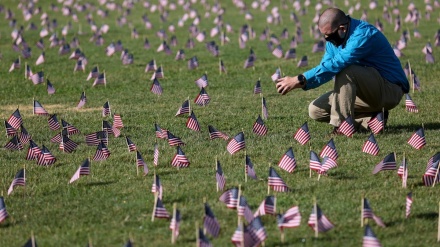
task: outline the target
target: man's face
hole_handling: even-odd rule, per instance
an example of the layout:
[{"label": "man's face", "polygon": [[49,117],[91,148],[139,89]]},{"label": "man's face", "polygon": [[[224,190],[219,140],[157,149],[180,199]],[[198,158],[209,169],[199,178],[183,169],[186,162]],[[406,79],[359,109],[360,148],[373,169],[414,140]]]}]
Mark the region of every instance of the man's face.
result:
[{"label": "man's face", "polygon": [[325,40],[333,44],[337,47],[343,44],[345,37],[347,28],[346,27],[348,23],[344,23],[346,24],[342,24],[337,27],[333,29],[331,28],[330,24],[323,25],[322,27],[319,27],[320,32],[324,35]]}]

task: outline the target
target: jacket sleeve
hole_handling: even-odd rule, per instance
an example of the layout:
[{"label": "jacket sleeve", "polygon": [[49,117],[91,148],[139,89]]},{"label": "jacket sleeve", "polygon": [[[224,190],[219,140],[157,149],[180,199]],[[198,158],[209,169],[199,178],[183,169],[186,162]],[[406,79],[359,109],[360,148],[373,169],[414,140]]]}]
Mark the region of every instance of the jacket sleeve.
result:
[{"label": "jacket sleeve", "polygon": [[332,79],[335,75],[350,65],[357,63],[372,52],[376,43],[374,31],[370,29],[358,29],[357,31],[351,34],[344,48],[340,47],[336,47],[327,41],[326,47],[326,51],[319,65],[304,73],[307,80],[307,84],[304,90],[312,89],[318,87]]}]

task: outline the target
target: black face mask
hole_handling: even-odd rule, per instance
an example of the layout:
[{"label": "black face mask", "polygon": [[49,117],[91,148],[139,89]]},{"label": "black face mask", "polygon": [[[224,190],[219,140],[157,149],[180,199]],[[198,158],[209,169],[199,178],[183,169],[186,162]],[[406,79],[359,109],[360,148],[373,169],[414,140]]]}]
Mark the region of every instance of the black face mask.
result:
[{"label": "black face mask", "polygon": [[[337,30],[326,37],[325,36],[325,40],[333,44],[337,47],[343,44],[345,40],[345,37],[347,34],[342,38],[339,34],[339,27]],[[346,25],[347,23],[346,24],[342,24],[342,25]]]}]

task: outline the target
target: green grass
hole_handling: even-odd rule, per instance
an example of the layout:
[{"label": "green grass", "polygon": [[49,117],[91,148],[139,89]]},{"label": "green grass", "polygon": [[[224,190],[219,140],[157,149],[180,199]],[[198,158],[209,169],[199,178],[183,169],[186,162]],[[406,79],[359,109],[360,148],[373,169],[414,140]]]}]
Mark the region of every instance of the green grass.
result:
[{"label": "green grass", "polygon": [[[177,246],[195,246],[195,223],[202,224],[204,197],[210,205],[222,227],[219,238],[211,239],[213,246],[228,246],[237,222],[236,212],[228,209],[218,199],[222,192],[216,192],[214,164],[216,158],[221,162],[228,187],[241,185],[250,206],[255,211],[267,194],[268,167],[271,163],[291,189],[292,193],[277,193],[277,208],[280,213],[297,204],[302,214],[302,227],[286,230],[286,243],[281,244],[275,217],[264,216],[263,220],[268,236],[265,246],[360,246],[364,229],[360,227],[361,195],[367,196],[375,213],[382,218],[388,227],[381,228],[372,223],[373,229],[383,246],[433,246],[436,242],[436,229],[439,192],[437,188],[423,187],[421,178],[428,159],[440,149],[437,79],[440,75],[438,63],[426,64],[421,50],[428,41],[432,43],[437,24],[434,13],[429,21],[423,19],[418,28],[423,35],[421,39],[412,38],[401,59],[403,66],[408,60],[422,82],[423,91],[410,94],[421,112],[414,114],[405,111],[404,100],[391,113],[387,131],[375,137],[381,149],[377,157],[361,153],[362,146],[370,133],[357,133],[351,138],[336,136],[335,141],[340,157],[337,168],[318,181],[315,174],[309,179],[309,148],[317,152],[328,142],[331,126],[308,119],[307,106],[312,100],[333,87],[331,82],[317,89],[305,92],[298,90],[280,97],[269,77],[279,65],[285,75],[295,75],[305,70],[296,67],[296,61],[277,60],[258,37],[266,26],[279,37],[282,30],[288,28],[290,36],[297,30],[288,18],[293,9],[288,1],[289,10],[280,8],[284,23],[278,25],[265,23],[266,13],[249,8],[256,19],[247,22],[230,0],[221,5],[227,9],[223,19],[234,27],[234,33],[228,34],[232,42],[220,47],[220,56],[228,70],[227,74],[218,74],[218,58],[206,52],[205,44],[196,42],[195,49],[185,49],[190,20],[180,29],[176,23],[184,12],[180,6],[169,14],[168,23],[160,23],[159,12],[151,13],[138,2],[127,17],[128,22],[139,31],[141,39],[131,39],[129,26],[118,27],[114,22],[123,12],[110,12],[108,18],[101,18],[94,14],[96,25],[110,24],[110,32],[104,36],[105,45],[100,47],[89,42],[91,32],[85,20],[86,12],[78,13],[79,23],[72,22],[73,28],[65,39],[70,42],[75,35],[89,61],[86,72],[73,73],[74,63],[65,56],[58,56],[58,48],[46,49],[46,63],[35,67],[35,61],[40,52],[34,45],[39,38],[38,31],[26,31],[24,37],[32,49],[32,59],[22,60],[22,69],[8,73],[10,65],[20,55],[11,49],[10,28],[2,12],[0,48],[3,57],[0,63],[0,116],[5,120],[19,106],[25,126],[38,146],[45,144],[58,160],[53,167],[41,167],[25,159],[27,147],[22,151],[0,150],[0,183],[10,217],[0,228],[0,246],[19,246],[24,244],[33,232],[40,246],[84,246],[90,239],[95,246],[122,246],[130,237],[137,246],[170,246],[169,221],[157,219],[151,223],[154,195],[150,192],[154,171],[159,175],[164,189],[164,205],[171,214],[174,202],[183,215]],[[121,114],[125,127],[121,133],[130,137],[142,154],[151,172],[146,176],[136,175],[135,153],[128,153],[124,137],[111,138],[108,146],[112,154],[107,161],[91,163],[91,175],[81,178],[73,184],[67,183],[83,160],[94,155],[95,147],[85,146],[84,135],[101,129],[101,108],[108,99],[113,110]],[[73,154],[62,153],[49,139],[57,133],[49,130],[46,117],[32,115],[32,98],[39,101],[51,114],[55,113],[82,131],[71,138],[80,144]],[[206,72],[209,79],[208,93],[212,100],[206,107],[192,106],[202,128],[200,133],[185,128],[186,117],[175,117],[176,110],[188,96],[192,101],[200,91],[193,82]],[[244,181],[244,151],[231,156],[226,150],[226,141],[208,139],[208,124],[232,136],[244,130],[246,141],[246,151],[255,165],[258,181]],[[190,168],[178,170],[169,165],[176,150],[163,140],[155,138],[154,122],[182,139],[187,145],[182,148],[191,163]],[[394,151],[400,163],[405,153],[409,166],[408,189],[403,189],[395,171],[386,171],[372,176],[371,171],[387,154]],[[319,62],[322,54],[311,54],[313,41],[309,31],[316,1],[312,1],[307,16],[300,16],[305,42],[298,45],[297,56],[308,55],[310,67]],[[313,197],[336,227],[316,239],[307,222],[313,203]],[[261,97],[252,94],[253,86],[261,77],[263,94],[267,101],[269,118],[265,123],[269,129],[268,136],[260,137],[252,133],[252,126],[261,110]],[[157,30],[168,27],[169,22],[176,25],[176,35],[179,43],[171,56],[155,52],[161,41],[154,36]],[[164,67],[165,79],[159,79],[164,91],[160,98],[149,91],[151,73],[144,73],[145,65],[152,59]],[[57,90],[53,96],[47,95],[44,84],[36,86],[24,78],[24,62],[30,64],[33,72],[44,71]],[[135,56],[134,65],[122,66],[118,54],[111,57],[105,56],[105,46],[118,40]],[[289,147],[293,148],[298,167],[291,175],[275,166]],[[405,142],[423,123],[428,144],[422,150],[415,150]],[[255,29],[257,38],[248,42],[246,49],[238,49],[238,28],[247,23]],[[107,86],[92,87],[92,81],[85,81],[88,71],[95,65],[106,72]],[[51,19],[57,18],[59,26],[55,31],[60,35],[62,29],[71,19],[47,8],[53,1],[40,0],[36,5],[44,8]],[[301,146],[291,137],[306,120],[312,135],[311,145]],[[27,188],[19,187],[8,197],[6,192],[16,172],[25,165]],[[201,66],[195,70],[188,70],[186,61],[173,61],[178,48],[183,48],[187,59],[197,55]],[[198,3],[193,6],[202,17],[199,29],[209,33],[215,14],[203,19],[204,7]],[[19,25],[27,26],[15,1],[8,0],[1,3],[14,11]],[[410,218],[405,220],[405,197],[409,190],[413,192],[414,201]],[[251,46],[257,55],[254,69],[242,69]],[[393,25],[384,22],[386,36],[393,44],[402,32],[393,32]],[[157,140],[160,151],[160,164],[155,169],[152,163],[154,144]],[[382,16],[382,2],[377,9],[367,11],[371,23]],[[85,89],[88,101],[83,109],[75,109],[81,93]],[[145,12],[153,24],[153,30],[145,30],[141,17]],[[143,50],[143,37],[150,39],[151,49]],[[412,33],[414,25],[402,22],[402,26]],[[30,19],[40,28],[40,14]],[[406,4],[398,6],[404,19],[406,13]],[[418,0],[415,5],[423,12],[424,3]],[[282,45],[285,50],[291,40],[282,40]],[[0,143],[6,144],[9,139],[2,135]],[[361,10],[353,13],[354,18],[361,17]],[[279,1],[275,1],[268,7],[280,6]],[[84,34],[76,35],[80,24]],[[434,57],[440,57],[438,50],[434,47]],[[342,0],[336,3],[347,10]],[[105,8],[93,0],[96,8]],[[49,44],[47,36],[44,40],[48,48]],[[367,1],[361,1],[366,9]]]}]

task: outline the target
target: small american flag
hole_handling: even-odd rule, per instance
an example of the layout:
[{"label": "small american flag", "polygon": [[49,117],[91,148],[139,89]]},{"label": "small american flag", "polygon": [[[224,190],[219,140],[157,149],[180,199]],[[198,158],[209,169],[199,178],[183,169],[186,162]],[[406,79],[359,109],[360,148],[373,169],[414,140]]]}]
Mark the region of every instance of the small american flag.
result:
[{"label": "small american flag", "polygon": [[225,66],[223,60],[220,60],[219,65],[219,69],[220,73],[223,72],[223,73],[227,73],[226,67]]},{"label": "small american flag", "polygon": [[27,155],[26,156],[26,160],[33,160],[37,158],[41,152],[40,148],[37,145],[34,141],[30,140],[30,145],[28,149]]},{"label": "small american flag", "polygon": [[254,64],[255,58],[253,56],[249,56],[248,59],[247,58],[244,64],[244,68],[249,68],[254,66]]},{"label": "small american flag", "polygon": [[38,65],[39,65],[45,62],[45,54],[43,51],[37,59],[35,64]]},{"label": "small american flag", "polygon": [[156,136],[157,138],[166,139],[168,138],[168,131],[164,129],[163,129],[156,123],[153,125],[155,126],[155,130]]},{"label": "small american flag", "polygon": [[258,135],[262,136],[266,135],[268,130],[263,121],[260,115],[259,115],[256,121],[253,126],[253,132]]},{"label": "small american flag", "polygon": [[271,215],[275,215],[276,201],[274,196],[267,196],[260,205],[254,215],[256,218],[256,216]]},{"label": "small american flag", "polygon": [[195,56],[193,57],[189,60],[188,61],[188,69],[190,69],[191,70],[199,67],[199,63],[197,57]]},{"label": "small american flag", "polygon": [[284,56],[284,59],[288,60],[289,59],[295,59],[296,57],[296,50],[295,48],[291,48],[287,51],[286,52]]},{"label": "small american flag", "polygon": [[171,165],[175,167],[184,168],[189,167],[190,163],[182,149],[181,150],[180,146],[177,146],[177,150],[176,153],[171,162]]},{"label": "small american flag", "polygon": [[57,115],[55,114],[52,115],[51,114],[48,120],[48,124],[50,129],[53,130],[58,130],[61,126],[57,118]]},{"label": "small american flag", "polygon": [[6,220],[7,217],[9,216],[7,212],[6,207],[3,196],[0,196],[0,223],[1,223]]},{"label": "small american flag", "polygon": [[267,120],[268,116],[268,112],[267,107],[266,100],[263,96],[262,99],[262,118],[266,120]]},{"label": "small american flag", "polygon": [[78,60],[82,53],[80,49],[78,48],[73,52],[72,53],[69,57],[69,59],[76,60]]},{"label": "small american flag", "polygon": [[167,131],[168,139],[168,143],[170,146],[174,146],[185,145],[185,143],[178,137],[177,137],[169,131]]},{"label": "small american flag", "polygon": [[419,149],[423,148],[426,144],[425,136],[423,127],[421,128],[420,128],[415,132],[412,135],[408,140],[407,143],[413,147],[414,148],[419,150]]},{"label": "small american flag", "polygon": [[205,235],[202,229],[199,228],[198,231],[198,237],[196,246],[199,247],[212,247],[212,245],[209,240]]},{"label": "small american flag", "polygon": [[80,60],[77,60],[76,64],[75,62],[74,72],[79,71],[85,71],[85,64],[83,60],[82,59],[78,59]]},{"label": "small american flag", "polygon": [[333,138],[331,138],[328,143],[324,146],[319,155],[320,155],[321,158],[323,158],[326,156],[328,156],[334,160],[337,160],[338,156],[338,151],[337,153],[336,147],[334,143]]},{"label": "small american flag", "polygon": [[24,186],[26,185],[25,174],[25,168],[21,169],[16,173],[15,177],[12,182],[8,190],[8,195],[10,195],[13,191],[16,186]]},{"label": "small american flag", "polygon": [[163,90],[159,82],[155,77],[152,84],[152,85],[150,89],[151,92],[155,94],[160,95],[162,94]]},{"label": "small american flag", "polygon": [[410,215],[411,213],[411,208],[413,201],[412,196],[412,192],[409,192],[406,197],[406,212],[405,214],[407,219]]},{"label": "small american flag", "polygon": [[285,183],[275,170],[271,167],[270,167],[269,171],[268,184],[274,191],[279,192],[288,192],[289,190],[288,186]]},{"label": "small american flag", "polygon": [[88,81],[93,78],[94,79],[98,78],[99,74],[99,71],[97,66],[95,66],[90,72],[87,78],[87,82]]},{"label": "small american flag", "polygon": [[17,132],[17,130],[11,126],[8,122],[8,121],[5,120],[4,123],[5,123],[6,135],[9,136],[14,136]]},{"label": "small american flag", "polygon": [[200,131],[200,126],[196,117],[193,111],[191,111],[191,113],[187,120],[186,125],[189,129],[196,131]]},{"label": "small american flag", "polygon": [[437,183],[440,181],[440,177],[437,171],[438,171],[439,165],[439,160],[438,160],[432,164],[429,168],[427,168],[423,176],[424,185],[427,186],[431,186],[435,183]]},{"label": "small american flag", "polygon": [[272,74],[271,78],[273,82],[277,82],[277,80],[281,78],[281,72],[280,68],[277,68],[274,74]]},{"label": "small american flag", "polygon": [[70,180],[69,183],[72,183],[80,178],[81,176],[90,175],[90,162],[88,158],[83,162],[83,163],[77,170]]},{"label": "small american flag", "polygon": [[351,115],[348,115],[345,120],[341,123],[338,129],[339,132],[347,136],[347,137],[351,137],[356,130],[355,131],[354,123],[353,119]]},{"label": "small american flag", "polygon": [[298,61],[297,67],[304,67],[308,66],[308,58],[307,56],[303,56],[299,62]]},{"label": "small american flag", "polygon": [[20,63],[20,59],[18,57],[12,64],[9,70],[9,72],[11,72],[16,69],[20,69],[21,65]]},{"label": "small american flag", "polygon": [[77,148],[78,144],[71,140],[68,136],[62,135],[62,141],[60,142],[59,149],[67,153],[71,153],[72,152]]},{"label": "small american flag", "polygon": [[176,61],[180,60],[184,60],[185,58],[185,53],[183,49],[179,49],[176,54],[175,59]]},{"label": "small american flag", "polygon": [[210,98],[205,89],[206,88],[202,88],[200,92],[197,96],[194,101],[197,105],[204,106],[205,106],[210,102]]},{"label": "small american flag", "polygon": [[179,116],[185,114],[190,113],[190,109],[189,100],[185,100],[175,115],[175,116]]},{"label": "small american flag", "polygon": [[377,224],[382,227],[385,227],[385,225],[381,219],[381,218],[375,215],[370,205],[368,200],[365,198],[364,197],[363,203],[363,207],[362,216],[364,220],[366,218],[373,219],[376,223]]},{"label": "small american flag", "polygon": [[371,130],[374,134],[377,134],[384,128],[385,124],[383,111],[378,113],[368,121],[368,125]]},{"label": "small american flag", "polygon": [[279,162],[278,165],[279,167],[288,172],[291,173],[295,170],[297,164],[296,163],[296,162],[292,148],[291,146],[282,157]]},{"label": "small american flag", "polygon": [[144,45],[144,49],[149,49],[150,48],[150,44],[148,38],[145,38]]},{"label": "small american flag", "polygon": [[309,217],[308,221],[308,225],[315,231],[322,232],[326,232],[332,229],[334,226],[330,221],[322,212],[318,205],[316,205],[316,210],[314,205],[313,209],[312,207],[312,212]]},{"label": "small american flag", "polygon": [[146,163],[143,158],[140,152],[138,151],[136,151],[136,165],[137,167],[141,167],[146,166]]},{"label": "small american flag", "polygon": [[283,56],[283,51],[281,45],[278,45],[272,52],[273,55],[278,58],[282,58]]},{"label": "small american flag", "polygon": [[136,146],[131,140],[132,139],[128,139],[130,138],[126,136],[126,140],[128,151],[131,152],[137,151],[137,147]]},{"label": "small american flag", "polygon": [[318,156],[314,151],[310,150],[310,154],[309,169],[312,170],[317,171],[319,173],[321,170],[321,162]]},{"label": "small american flag", "polygon": [[62,119],[61,120],[63,129],[66,129],[68,135],[79,134],[80,132],[77,128],[66,121]]},{"label": "small american flag", "polygon": [[235,137],[230,140],[227,146],[227,149],[228,151],[231,155],[245,148],[245,139],[244,134],[243,132],[239,132]]},{"label": "small american flag", "polygon": [[203,74],[205,75],[201,75],[203,76],[199,78],[200,79],[195,80],[195,84],[201,89],[207,87],[208,85],[208,79],[206,74]]},{"label": "small american flag", "polygon": [[94,156],[93,159],[93,160],[98,161],[106,160],[110,155],[111,154],[106,145],[101,141],[98,146]]},{"label": "small american flag", "polygon": [[292,228],[297,227],[301,225],[301,214],[299,210],[298,206],[295,206],[290,208],[282,215],[278,214],[277,217],[278,229],[279,227],[282,232],[284,228]]},{"label": "small american flag", "polygon": [[36,44],[36,45],[39,49],[44,50],[44,48],[45,48],[43,39],[39,39],[39,40]]},{"label": "small american flag", "polygon": [[240,196],[238,205],[237,210],[238,217],[239,216],[244,216],[247,222],[251,222],[254,218],[252,211],[249,206],[245,197],[244,196]]},{"label": "small american flag", "polygon": [[176,238],[179,234],[179,229],[181,218],[180,212],[177,208],[175,211],[175,216],[174,214],[171,220],[169,228],[173,233],[173,234]]},{"label": "small american flag", "polygon": [[88,146],[97,146],[99,145],[101,141],[105,143],[103,144],[108,144],[108,135],[106,131],[99,131],[89,134],[88,133],[85,137],[85,141]]},{"label": "small american flag", "polygon": [[77,105],[77,109],[79,109],[83,107],[87,101],[86,95],[84,91],[81,93],[81,95],[80,100],[78,104]]},{"label": "small american flag", "polygon": [[115,136],[115,137],[119,137],[121,133],[121,131],[119,129],[115,128],[107,121],[103,120],[102,123],[102,130],[106,132],[107,132],[108,135],[112,135],[111,134]]},{"label": "small american flag", "polygon": [[32,74],[33,75],[32,71],[30,67],[31,66],[27,64],[25,70],[25,78],[30,79],[31,79]]},{"label": "small american flag", "polygon": [[97,85],[106,85],[106,83],[105,70],[103,73],[99,74],[97,78],[95,78],[93,85],[93,87]]},{"label": "small american flag", "polygon": [[163,192],[163,188],[161,184],[159,176],[155,174],[153,180],[153,182],[151,190],[152,193],[158,193],[158,198],[162,199]]},{"label": "small american flag", "polygon": [[253,221],[249,223],[248,228],[250,232],[250,234],[253,239],[257,244],[253,246],[258,246],[267,238],[267,234],[263,225],[260,217],[256,217],[252,220]]},{"label": "small american flag", "polygon": [[325,51],[325,45],[324,41],[321,40],[317,42],[313,45],[312,49],[312,53],[323,52]]},{"label": "small american flag", "polygon": [[375,235],[373,231],[369,225],[366,225],[365,228],[365,233],[364,233],[362,246],[365,247],[381,247],[381,245],[379,241]]},{"label": "small american flag", "polygon": [[121,116],[120,114],[115,114],[114,112],[113,117],[113,127],[120,129],[124,127]]},{"label": "small american flag", "polygon": [[251,177],[253,179],[257,179],[256,173],[254,169],[254,166],[249,156],[246,153],[245,160],[245,167],[247,176]]},{"label": "small american flag", "polygon": [[23,122],[19,109],[16,109],[11,115],[8,119],[7,121],[14,129],[18,129],[21,126]]},{"label": "small american flag", "polygon": [[311,138],[310,133],[309,131],[307,122],[305,122],[296,132],[293,136],[294,139],[298,141],[301,145],[305,145]]},{"label": "small american flag", "polygon": [[5,144],[4,148],[5,148],[9,150],[22,150],[23,148],[23,147],[17,135],[15,135],[9,142]]},{"label": "small american flag", "polygon": [[383,170],[396,170],[397,168],[396,160],[394,151],[393,153],[388,154],[381,162],[377,164],[373,171],[373,174],[375,174]]},{"label": "small american flag", "polygon": [[31,74],[31,79],[34,85],[36,85],[44,82],[44,73],[45,72],[41,71],[37,73],[36,73],[32,75]]},{"label": "small american flag", "polygon": [[157,200],[154,215],[155,218],[168,218],[170,217],[169,214],[163,205],[163,204],[160,198],[157,198]]},{"label": "small american flag", "polygon": [[49,115],[48,113],[38,101],[34,100],[33,112],[34,116],[35,114],[38,115]]},{"label": "small american flag", "polygon": [[47,79],[47,84],[46,88],[49,95],[50,95],[54,94],[56,90],[55,89],[51,82]]},{"label": "small american flag", "polygon": [[214,214],[208,204],[209,203],[205,203],[204,206],[205,210],[204,223],[204,227],[208,233],[212,235],[213,237],[217,237],[219,234],[220,229],[220,225],[217,220]]},{"label": "small american flag", "polygon": [[109,101],[106,101],[103,106],[102,112],[102,116],[105,117],[111,114],[111,111]]},{"label": "small american flag", "polygon": [[157,79],[161,79],[164,78],[164,72],[162,66],[159,66],[156,70],[152,76],[151,80]]},{"label": "small american flag", "polygon": [[51,153],[47,148],[43,145],[41,149],[41,153],[38,155],[37,160],[37,164],[40,165],[48,166],[53,164],[55,163],[57,159]]},{"label": "small american flag", "polygon": [[218,138],[223,138],[224,140],[228,140],[229,138],[229,136],[222,132],[217,130],[217,129],[210,125],[208,125],[209,134],[210,140],[212,140]]},{"label": "small american flag", "polygon": [[20,132],[19,139],[22,144],[26,144],[29,143],[29,142],[32,138],[30,134],[28,132],[24,127],[25,126],[21,125],[20,130]]},{"label": "small american flag", "polygon": [[219,161],[217,161],[216,166],[216,182],[219,189],[219,190],[223,191],[223,190],[225,186],[226,181],[224,175]]},{"label": "small american flag", "polygon": [[253,92],[254,94],[258,94],[262,93],[261,85],[261,81],[259,80],[257,80],[256,84],[255,84]]},{"label": "small american flag", "polygon": [[156,166],[158,166],[159,162],[159,150],[158,145],[159,144],[155,143],[154,148],[154,153],[153,164]]},{"label": "small american flag", "polygon": [[237,207],[238,199],[238,188],[234,187],[235,188],[232,188],[223,193],[219,198],[220,201],[226,204],[227,207],[231,209],[235,209]]},{"label": "small american flag", "polygon": [[406,94],[406,98],[405,102],[406,110],[409,112],[417,113],[418,111],[418,109],[416,105],[413,101],[409,94]]},{"label": "small american flag", "polygon": [[332,159],[331,157],[325,156],[322,161],[321,164],[321,168],[319,172],[321,174],[325,174],[331,169],[337,167],[337,165],[336,160]]},{"label": "small american flag", "polygon": [[65,44],[61,46],[58,53],[60,54],[58,55],[66,55],[71,52],[70,46],[69,44]]},{"label": "small american flag", "polygon": [[380,150],[376,140],[373,133],[371,133],[369,137],[365,143],[364,144],[362,150],[362,152],[370,154],[375,156],[378,155],[378,154]]}]

